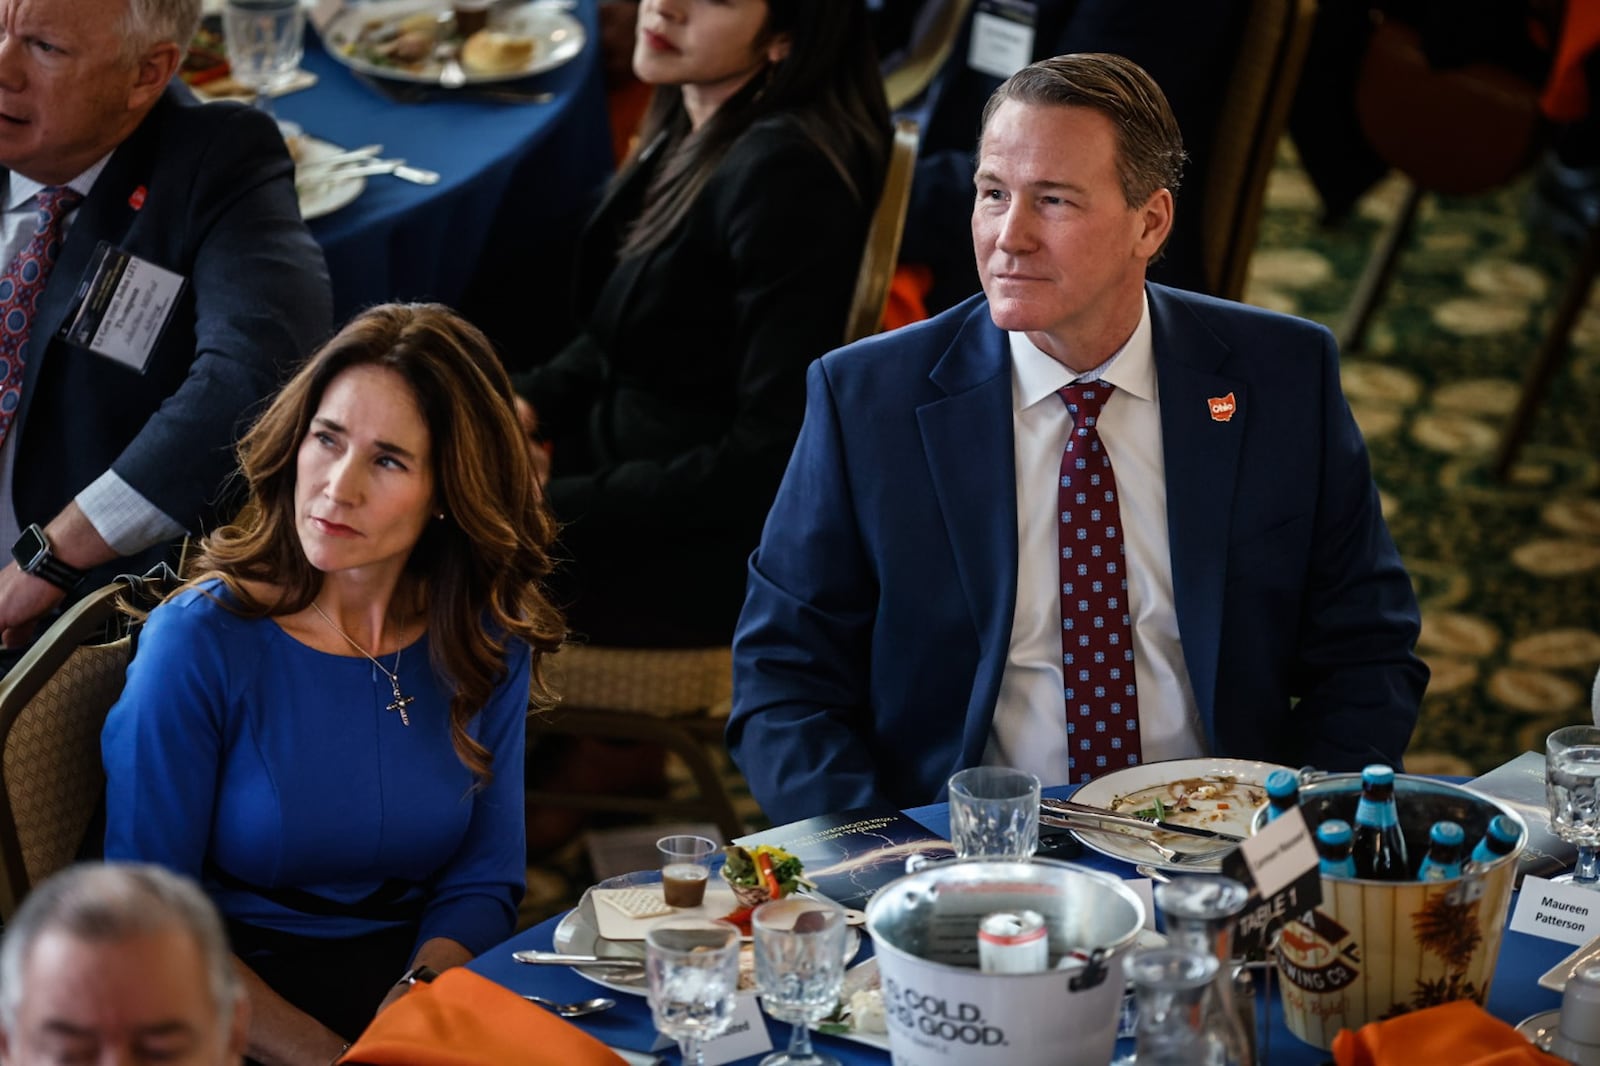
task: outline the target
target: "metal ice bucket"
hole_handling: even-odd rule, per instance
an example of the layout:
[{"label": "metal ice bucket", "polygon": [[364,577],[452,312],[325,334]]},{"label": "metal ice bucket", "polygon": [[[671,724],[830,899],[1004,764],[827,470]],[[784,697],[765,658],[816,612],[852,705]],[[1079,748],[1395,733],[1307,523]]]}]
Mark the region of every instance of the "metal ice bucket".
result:
[{"label": "metal ice bucket", "polygon": [[[952,862],[927,866],[880,889],[867,908],[867,927],[875,943],[883,988],[893,1064],[906,1066],[1106,1066],[1112,1055],[1124,982],[1121,962],[1145,923],[1145,909],[1139,897],[1116,877],[1064,863],[1037,859],[1032,862]],[[1049,931],[1051,970],[1028,974],[988,974],[978,970],[978,924],[986,914],[1026,909],[1041,913]]]}]

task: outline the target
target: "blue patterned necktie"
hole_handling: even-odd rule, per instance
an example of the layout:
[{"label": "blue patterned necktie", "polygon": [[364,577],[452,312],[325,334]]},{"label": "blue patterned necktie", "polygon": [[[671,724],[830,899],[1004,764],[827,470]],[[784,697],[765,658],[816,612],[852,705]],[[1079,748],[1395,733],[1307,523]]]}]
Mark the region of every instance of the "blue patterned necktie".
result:
[{"label": "blue patterned necktie", "polygon": [[5,441],[20,405],[25,356],[36,306],[60,251],[62,223],[66,215],[82,201],[82,195],[66,186],[46,186],[37,193],[36,230],[28,244],[17,256],[0,280],[0,444]]},{"label": "blue patterned necktie", "polygon": [[1102,381],[1070,384],[1059,391],[1074,422],[1061,462],[1059,488],[1063,677],[1068,746],[1068,780],[1076,784],[1140,762],[1139,724],[1124,544],[1115,478],[1097,427],[1099,415],[1114,386]]}]

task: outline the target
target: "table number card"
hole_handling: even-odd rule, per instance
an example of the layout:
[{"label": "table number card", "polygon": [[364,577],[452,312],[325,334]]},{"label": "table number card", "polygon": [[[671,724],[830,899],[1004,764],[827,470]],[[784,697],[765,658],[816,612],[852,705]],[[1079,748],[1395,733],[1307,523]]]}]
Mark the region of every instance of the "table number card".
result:
[{"label": "table number card", "polygon": [[1558,884],[1540,877],[1526,876],[1509,927],[1514,931],[1573,944],[1583,944],[1600,935],[1600,895],[1591,888],[1572,884]]},{"label": "table number card", "polygon": [[[737,995],[731,1021],[724,1033],[702,1044],[706,1066],[717,1066],[764,1053],[774,1046],[755,992]],[[677,1047],[676,1040],[659,1034],[651,1050],[658,1051]]]},{"label": "table number card", "polygon": [[1251,896],[1240,916],[1234,953],[1248,956],[1265,950],[1273,935],[1285,922],[1311,911],[1322,899],[1319,858],[1301,811],[1293,809],[1265,826],[1223,859],[1222,872],[1251,888]]}]

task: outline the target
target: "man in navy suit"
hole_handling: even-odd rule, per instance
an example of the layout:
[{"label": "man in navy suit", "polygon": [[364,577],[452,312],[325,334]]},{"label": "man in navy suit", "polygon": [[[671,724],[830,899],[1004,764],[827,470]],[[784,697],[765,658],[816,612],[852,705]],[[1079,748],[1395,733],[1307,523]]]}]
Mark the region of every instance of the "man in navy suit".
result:
[{"label": "man in navy suit", "polygon": [[[934,802],[953,771],[984,762],[1023,766],[1048,784],[1082,780],[1126,763],[1209,754],[1347,770],[1376,760],[1399,764],[1428,674],[1412,652],[1419,626],[1417,602],[1382,518],[1363,443],[1340,391],[1335,343],[1326,329],[1306,321],[1147,283],[1144,272],[1169,235],[1183,147],[1162,93],[1139,67],[1120,57],[1094,53],[1040,61],[1017,73],[991,99],[981,137],[972,230],[984,293],[930,321],[834,352],[810,368],[805,424],[750,569],[748,596],[735,639],[730,749],[767,814],[780,822],[844,808]],[[1112,761],[1085,755],[1090,738],[1105,737],[1110,714]],[[1076,405],[1099,392],[1104,409],[1075,420]],[[1102,472],[1063,450],[1074,439]],[[1080,618],[1092,581],[1099,605]]]},{"label": "man in navy suit", "polygon": [[[165,543],[212,520],[223,483],[233,468],[232,444],[257,405],[331,326],[331,299],[325,261],[299,216],[291,160],[270,117],[234,104],[199,104],[182,85],[169,85],[200,18],[200,0],[0,0],[0,268],[9,280],[42,226],[43,206],[69,189],[52,266],[15,350],[23,365],[15,378],[9,349],[0,376],[0,416],[9,415],[0,449],[0,550],[16,545],[0,576],[0,643],[13,648],[28,640],[37,622],[70,595],[149,564]],[[127,256],[128,267],[106,318],[129,325],[125,334],[63,336],[75,322],[102,243]],[[0,301],[13,291],[0,279]]]}]

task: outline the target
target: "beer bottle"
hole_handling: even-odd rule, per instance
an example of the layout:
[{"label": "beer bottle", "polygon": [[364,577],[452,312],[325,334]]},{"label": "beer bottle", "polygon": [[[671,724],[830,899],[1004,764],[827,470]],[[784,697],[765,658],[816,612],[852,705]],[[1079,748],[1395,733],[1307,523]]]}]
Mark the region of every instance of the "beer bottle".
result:
[{"label": "beer bottle", "polygon": [[1460,877],[1462,873],[1462,855],[1465,839],[1464,832],[1457,822],[1442,820],[1434,823],[1430,831],[1429,848],[1418,871],[1417,879],[1424,882],[1450,880]]},{"label": "beer bottle", "polygon": [[1354,863],[1351,856],[1353,837],[1351,826],[1341,819],[1328,819],[1318,825],[1315,836],[1315,842],[1319,857],[1319,868],[1322,875],[1345,878],[1354,878],[1356,874]]},{"label": "beer bottle", "polygon": [[1269,774],[1264,782],[1268,800],[1267,822],[1271,822],[1299,804],[1298,776],[1295,772],[1284,769],[1278,769]]},{"label": "beer bottle", "polygon": [[1353,855],[1358,878],[1401,882],[1411,877],[1405,842],[1399,826],[1397,807],[1394,797],[1394,773],[1391,767],[1380,764],[1366,766],[1362,773],[1362,791],[1355,815]]},{"label": "beer bottle", "polygon": [[1514,850],[1520,836],[1520,832],[1515,822],[1505,815],[1496,815],[1490,822],[1483,838],[1478,842],[1470,856],[1470,862],[1486,864],[1490,863]]}]

